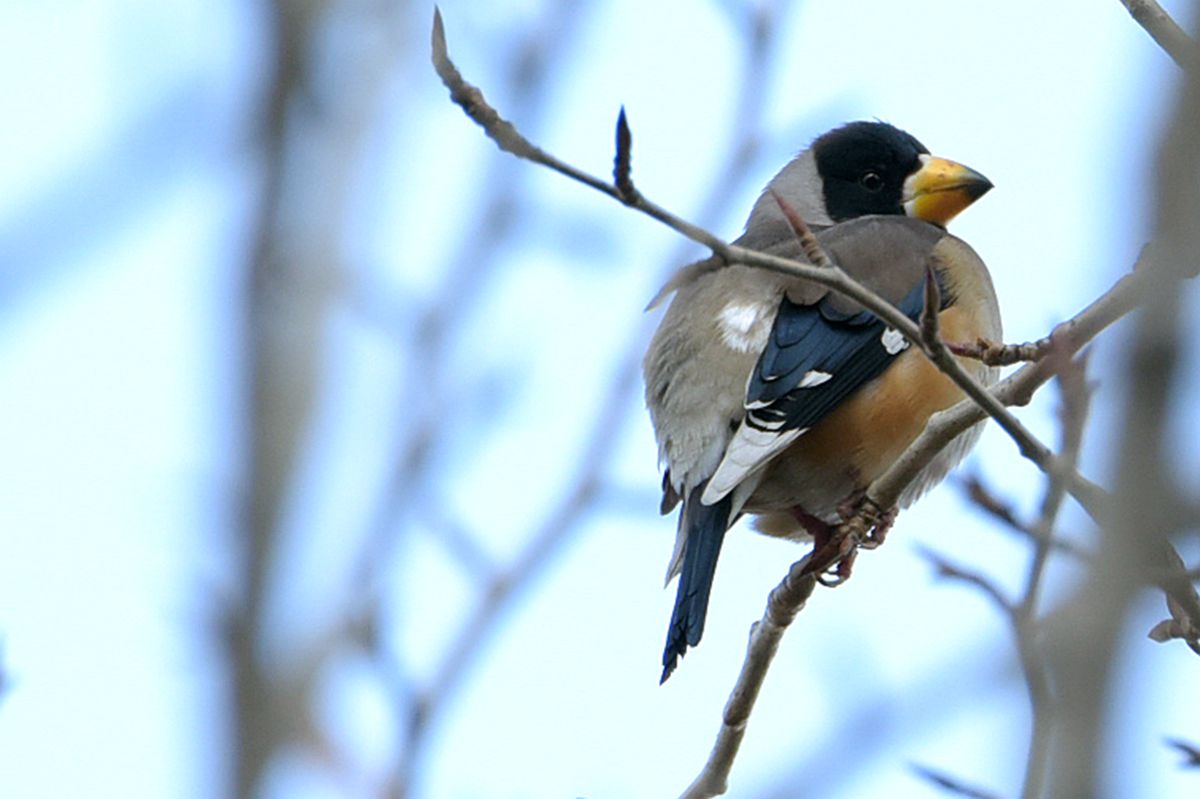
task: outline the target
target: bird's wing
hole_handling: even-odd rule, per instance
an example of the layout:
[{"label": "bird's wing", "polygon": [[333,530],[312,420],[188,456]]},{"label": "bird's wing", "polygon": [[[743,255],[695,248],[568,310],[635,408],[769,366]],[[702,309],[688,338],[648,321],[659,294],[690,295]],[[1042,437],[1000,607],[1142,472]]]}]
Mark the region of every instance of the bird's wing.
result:
[{"label": "bird's wing", "polygon": [[[779,305],[769,338],[747,381],[744,405],[745,414],[701,496],[704,505],[718,502],[749,476],[758,471],[860,387],[880,375],[909,344],[902,335],[856,303],[835,294],[827,294],[814,303],[797,302],[785,295]],[[901,219],[869,217],[829,229],[822,243],[844,269],[890,300],[910,319],[917,320],[924,306],[924,278],[926,266],[942,233],[930,226]],[[953,298],[942,290],[943,307]]]}]

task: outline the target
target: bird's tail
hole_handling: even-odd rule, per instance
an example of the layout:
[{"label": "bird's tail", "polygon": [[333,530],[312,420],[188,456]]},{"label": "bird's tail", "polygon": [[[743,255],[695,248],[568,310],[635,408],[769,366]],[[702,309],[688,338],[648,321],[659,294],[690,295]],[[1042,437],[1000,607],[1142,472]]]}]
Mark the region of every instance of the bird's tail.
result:
[{"label": "bird's tail", "polygon": [[702,483],[693,489],[684,501],[680,523],[686,532],[682,569],[680,573],[676,598],[663,655],[663,670],[660,683],[665,682],[676,666],[679,657],[684,655],[688,647],[697,645],[701,639],[717,561],[724,537],[729,525],[733,499],[729,494],[713,505],[704,505],[700,500],[706,484]]}]

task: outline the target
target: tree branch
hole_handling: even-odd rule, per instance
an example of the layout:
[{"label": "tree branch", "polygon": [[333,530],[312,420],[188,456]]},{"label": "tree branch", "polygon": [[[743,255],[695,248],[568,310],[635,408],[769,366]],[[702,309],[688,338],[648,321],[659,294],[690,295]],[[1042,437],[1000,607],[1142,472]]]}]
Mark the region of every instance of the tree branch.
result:
[{"label": "tree branch", "polygon": [[972,358],[991,366],[1005,366],[1019,363],[1039,360],[1047,355],[1053,346],[1050,336],[1035,341],[1018,344],[1006,344],[981,337],[972,342],[947,342],[947,346],[952,353],[960,357]]},{"label": "tree branch", "polygon": [[1051,743],[1051,767],[1047,793],[1052,796],[1094,796],[1103,793],[1103,772],[1131,764],[1112,763],[1105,738],[1111,726],[1114,699],[1127,689],[1116,677],[1123,625],[1151,566],[1170,544],[1171,513],[1178,501],[1164,458],[1181,335],[1180,312],[1184,304],[1179,280],[1194,275],[1200,236],[1195,221],[1200,208],[1200,193],[1194,179],[1200,155],[1197,121],[1200,116],[1200,81],[1195,70],[1190,70],[1158,155],[1155,253],[1143,274],[1145,307],[1136,317],[1126,362],[1118,374],[1124,393],[1123,406],[1110,443],[1117,478],[1110,514],[1100,529],[1096,560],[1062,611],[1062,626],[1047,640],[1054,672],[1066,676],[1058,684],[1062,722]]},{"label": "tree branch", "polygon": [[1104,328],[1137,306],[1146,282],[1138,271],[1126,276],[1080,313],[1054,329],[1037,363],[1029,364],[989,390],[973,379],[943,341],[922,331],[921,327],[833,265],[821,266],[817,254],[809,254],[813,264],[782,258],[732,245],[647,200],[634,187],[631,175],[631,136],[623,113],[618,122],[614,180],[612,184],[576,169],[528,142],[484,100],[478,89],[466,83],[448,57],[440,14],[435,14],[432,39],[434,65],[453,99],[502,149],[563,174],[636,209],[710,249],[721,261],[763,268],[818,283],[855,300],[923,349],[927,356],[963,390],[968,399],[934,417],[920,437],[896,463],[870,486],[857,512],[841,525],[827,546],[796,563],[772,593],[762,619],[754,626],[746,659],[725,711],[723,724],[707,764],[683,796],[711,796],[723,791],[753,704],[784,629],[808,599],[820,574],[850,557],[883,530],[884,509],[894,507],[902,491],[945,445],[970,427],[991,415],[1017,444],[1022,454],[1074,496],[1094,519],[1103,519],[1108,505],[1107,493],[1042,444],[1004,406],[1025,403],[1055,372],[1054,365],[1064,363]]},{"label": "tree branch", "polygon": [[721,726],[714,746],[699,775],[681,795],[680,799],[706,799],[725,793],[729,774],[743,738],[749,717],[784,632],[812,595],[819,575],[826,569],[815,564],[815,553],[811,553],[792,565],[782,582],[770,594],[762,618],[752,626],[749,645],[739,676],[724,709]]},{"label": "tree branch", "polygon": [[1186,70],[1194,70],[1200,67],[1200,53],[1195,42],[1155,0],[1120,0],[1133,18],[1175,62],[1179,66]]},{"label": "tree branch", "polygon": [[948,795],[963,797],[967,799],[998,799],[998,795],[973,786],[968,785],[957,778],[923,765],[914,763],[910,765],[915,774],[935,786]]},{"label": "tree branch", "polygon": [[[1027,572],[1023,597],[1014,607],[1011,618],[1020,662],[1029,698],[1032,728],[1027,755],[1021,799],[1039,799],[1044,793],[1049,763],[1049,748],[1057,713],[1048,663],[1043,648],[1039,645],[1037,609],[1046,567],[1052,547],[1054,529],[1066,496],[1063,480],[1052,476],[1048,482],[1038,519],[1031,527],[1034,550]],[[1061,432],[1060,450],[1065,461],[1072,465],[1078,462],[1091,396],[1086,380],[1086,354],[1058,372],[1062,398],[1059,413]]]},{"label": "tree branch", "polygon": [[923,547],[917,547],[917,553],[926,559],[935,569],[939,578],[961,582],[976,588],[992,601],[1010,620],[1014,617],[1016,607],[990,578],[983,574],[954,564],[933,550]]},{"label": "tree branch", "polygon": [[[588,465],[565,490],[566,500],[539,525],[510,568],[485,578],[485,595],[455,633],[430,685],[417,690],[410,704],[414,710],[405,720],[403,759],[389,797],[406,796],[423,753],[432,721],[450,704],[515,598],[533,581],[597,502],[598,492],[604,492],[603,472],[619,439],[611,434],[630,407],[630,394],[638,382],[642,348],[650,333],[651,317],[645,316],[643,327],[633,336],[609,385],[608,395],[577,462]],[[738,123],[722,170],[700,212],[700,218],[717,218],[727,212],[732,195],[727,188],[743,180],[762,139],[760,127],[766,110],[762,93],[744,93],[733,116]],[[763,74],[768,70],[770,49],[779,26],[774,24],[775,12],[761,8],[755,12],[753,28],[747,32],[742,69],[746,76]],[[631,135],[622,113],[617,126],[613,184],[636,196],[631,175]],[[439,74],[457,85],[463,81],[446,56],[442,38]],[[523,150],[535,150],[509,125],[508,144]],[[440,15],[435,14],[434,63],[439,64]],[[486,107],[481,95],[475,101],[465,86],[463,96]],[[669,263],[677,264],[685,256],[682,252]]]},{"label": "tree branch", "polygon": [[1193,769],[1200,768],[1200,746],[1179,738],[1166,738],[1165,743],[1179,752],[1183,755],[1184,759],[1181,763],[1181,767]]},{"label": "tree branch", "polygon": [[[650,216],[692,240],[707,247],[727,264],[740,264],[758,267],[821,284],[856,301],[921,348],[935,365],[956,383],[963,392],[999,424],[1017,444],[1021,453],[1047,474],[1064,469],[1051,452],[986,388],[971,376],[940,340],[932,344],[923,341],[919,327],[891,304],[850,277],[837,266],[821,267],[729,244],[710,232],[678,217],[646,199],[634,189],[631,178],[626,173],[620,189],[563,162],[530,143],[485,101],[481,92],[467,82],[449,59],[440,12],[435,11],[432,39],[432,62],[455,102],[503,149],[529,161],[540,164],[582,183]],[[1094,518],[1102,512],[1103,490],[1074,471],[1066,476],[1067,489]]]}]

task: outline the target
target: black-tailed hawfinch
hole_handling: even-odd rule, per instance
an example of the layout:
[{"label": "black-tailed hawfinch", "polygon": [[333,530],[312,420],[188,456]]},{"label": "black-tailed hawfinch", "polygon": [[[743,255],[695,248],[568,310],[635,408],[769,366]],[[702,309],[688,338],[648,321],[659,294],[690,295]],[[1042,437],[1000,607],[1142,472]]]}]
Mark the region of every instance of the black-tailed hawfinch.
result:
[{"label": "black-tailed hawfinch", "polygon": [[[961,392],[906,339],[856,303],[811,282],[744,265],[723,266],[713,258],[680,270],[664,291],[675,294],[644,359],[645,394],[664,467],[662,513],[683,502],[667,578],[681,577],[662,661],[664,681],[688,647],[700,642],[718,554],[726,531],[743,513],[755,516],[758,530],[771,535],[822,540],[840,519],[838,509],[864,492],[919,434],[932,414],[961,400]],[[940,331],[947,341],[1000,340],[1001,326],[996,297],[986,266],[969,246],[944,230],[947,222],[992,187],[986,178],[965,166],[930,155],[916,138],[886,123],[857,121],[822,135],[772,179],[752,210],[738,245],[805,261],[798,238],[771,192],[775,192],[798,211],[836,264],[915,320],[923,310],[926,267],[932,265],[941,289]],[[904,507],[944,477],[978,439],[978,426],[948,446],[905,492],[899,504]],[[996,371],[972,359],[963,363],[980,380],[993,382]]]}]

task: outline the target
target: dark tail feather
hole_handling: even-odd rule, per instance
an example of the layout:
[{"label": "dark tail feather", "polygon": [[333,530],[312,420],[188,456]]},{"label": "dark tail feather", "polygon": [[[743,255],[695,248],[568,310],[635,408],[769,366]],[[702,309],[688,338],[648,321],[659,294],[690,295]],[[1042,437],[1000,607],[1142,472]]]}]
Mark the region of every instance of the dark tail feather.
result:
[{"label": "dark tail feather", "polygon": [[679,579],[676,599],[663,655],[663,671],[659,684],[666,681],[689,646],[697,646],[703,633],[705,618],[718,556],[728,527],[732,501],[730,495],[710,506],[703,505],[699,499],[706,484],[702,484],[693,489],[684,502],[681,521],[686,530],[683,564]]}]

